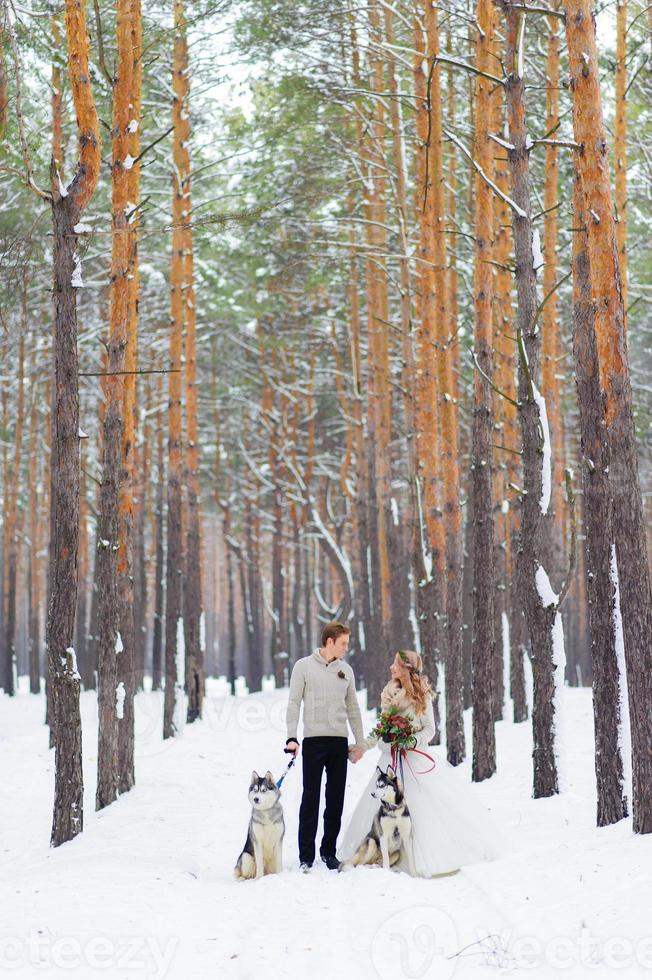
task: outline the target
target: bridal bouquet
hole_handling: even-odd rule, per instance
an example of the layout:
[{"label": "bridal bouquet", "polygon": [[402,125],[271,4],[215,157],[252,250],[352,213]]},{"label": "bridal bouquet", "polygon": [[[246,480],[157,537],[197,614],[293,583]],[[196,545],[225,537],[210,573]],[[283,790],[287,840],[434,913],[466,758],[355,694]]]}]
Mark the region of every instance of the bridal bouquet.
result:
[{"label": "bridal bouquet", "polygon": [[395,711],[382,712],[375,727],[370,734],[391,744],[398,749],[414,749],[417,743],[416,731],[408,718]]}]

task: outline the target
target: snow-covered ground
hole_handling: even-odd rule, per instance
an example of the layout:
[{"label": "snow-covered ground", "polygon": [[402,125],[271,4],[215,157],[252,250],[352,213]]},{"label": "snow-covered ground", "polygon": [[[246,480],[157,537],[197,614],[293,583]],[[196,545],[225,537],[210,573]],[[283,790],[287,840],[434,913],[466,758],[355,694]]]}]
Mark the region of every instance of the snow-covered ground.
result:
[{"label": "snow-covered ground", "polygon": [[[54,753],[48,750],[43,698],[27,694],[22,677],[21,692],[14,700],[0,694],[0,977],[202,980],[253,980],[262,976],[283,980],[400,980],[404,978],[555,977],[652,977],[652,838],[633,835],[630,819],[610,828],[595,829],[591,691],[564,688],[564,751],[571,768],[568,793],[551,799],[531,800],[531,728],[506,721],[497,724],[498,774],[472,790],[503,825],[513,845],[513,857],[464,868],[458,875],[429,881],[372,868],[338,875],[317,864],[309,876],[297,873],[297,822],[301,788],[300,765],[291,770],[283,786],[286,831],[283,875],[236,883],[231,870],[244,842],[248,816],[247,789],[251,770],[280,772],[288,758],[283,755],[286,690],[231,698],[222,681],[209,681],[204,720],[186,727],[181,738],[161,741],[162,695],[145,692],[137,697],[137,787],[99,815],[94,810],[96,755],[96,701],[93,692],[82,694],[86,796],[84,833],[59,849],[49,849]],[[375,751],[349,770],[344,820],[375,765]],[[458,770],[469,781],[470,758]],[[472,717],[466,716],[468,746]]]}]

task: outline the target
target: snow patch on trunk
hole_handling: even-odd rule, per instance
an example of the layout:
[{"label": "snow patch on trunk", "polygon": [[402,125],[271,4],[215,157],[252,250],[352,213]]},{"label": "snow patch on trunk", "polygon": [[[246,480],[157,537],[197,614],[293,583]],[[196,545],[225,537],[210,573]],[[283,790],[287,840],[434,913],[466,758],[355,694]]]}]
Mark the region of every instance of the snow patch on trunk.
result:
[{"label": "snow patch on trunk", "polygon": [[623,631],[620,603],[620,593],[616,549],[613,542],[611,546],[610,569],[610,576],[614,591],[612,603],[612,616],[614,627],[615,650],[618,670],[618,698],[619,706],[618,745],[622,760],[623,774],[621,790],[630,805],[632,798],[632,777],[631,736],[626,666]]},{"label": "snow patch on trunk", "polygon": [[540,235],[538,229],[534,229],[533,234],[532,249],[533,247],[533,269],[536,274],[540,268],[542,268],[544,264],[544,259],[541,247]]},{"label": "snow patch on trunk", "polygon": [[538,565],[535,575],[535,582],[537,590],[543,606],[546,607],[557,602],[558,596],[552,588],[548,575],[543,566]]},{"label": "snow patch on trunk", "polygon": [[568,774],[566,764],[566,737],[563,713],[563,696],[565,681],[566,660],[563,624],[561,613],[557,610],[552,629],[552,635],[554,674],[554,686],[553,705],[554,709],[553,724],[553,741],[558,780],[559,791],[564,792],[569,789]]},{"label": "snow patch on trunk", "polygon": [[76,656],[76,652],[72,646],[66,648],[66,653],[69,654],[72,661],[72,677],[77,680],[81,680],[81,677],[78,671]]},{"label": "snow patch on trunk", "polygon": [[84,287],[82,272],[81,260],[76,251],[73,255],[74,266],[71,278],[71,286],[75,288],[80,288]]},{"label": "snow patch on trunk", "polygon": [[200,648],[202,655],[205,654],[206,648],[206,630],[205,613],[203,609],[200,615],[199,630],[200,638],[199,636]]},{"label": "snow patch on trunk", "polygon": [[125,687],[123,681],[120,681],[116,688],[116,714],[118,719],[121,720],[124,718],[124,706],[126,695]]},{"label": "snow patch on trunk", "polygon": [[177,620],[176,641],[176,653],[175,658],[176,674],[173,722],[177,734],[183,731],[185,723],[185,651],[184,628],[183,618],[179,616]]},{"label": "snow patch on trunk", "polygon": [[508,617],[504,609],[501,613],[502,639],[503,665],[503,708],[502,717],[507,719],[509,703],[511,699],[510,688],[510,671],[511,649],[509,623]]},{"label": "snow patch on trunk", "polygon": [[[553,749],[557,771],[559,792],[563,792],[569,790],[568,774],[565,760],[567,755],[563,722],[563,695],[565,683],[566,658],[562,617],[560,611],[556,610],[551,632],[554,692],[553,697]],[[558,595],[553,591],[547,572],[540,564],[535,572],[535,584],[543,607],[556,606]]]},{"label": "snow patch on trunk", "polygon": [[116,636],[115,645],[114,649],[116,654],[123,652],[124,648],[120,632],[117,630]]},{"label": "snow patch on trunk", "polygon": [[540,509],[543,514],[547,514],[548,509],[551,497],[551,445],[545,398],[539,391],[534,383],[532,383],[534,398],[538,406],[543,436],[542,488],[540,502]]},{"label": "snow patch on trunk", "polygon": [[[422,656],[422,652],[420,638],[420,630],[416,611],[415,604],[411,603],[408,617],[412,627],[414,642],[414,650]],[[408,574],[410,587],[410,595],[415,595],[415,585],[413,571],[411,568]]]}]

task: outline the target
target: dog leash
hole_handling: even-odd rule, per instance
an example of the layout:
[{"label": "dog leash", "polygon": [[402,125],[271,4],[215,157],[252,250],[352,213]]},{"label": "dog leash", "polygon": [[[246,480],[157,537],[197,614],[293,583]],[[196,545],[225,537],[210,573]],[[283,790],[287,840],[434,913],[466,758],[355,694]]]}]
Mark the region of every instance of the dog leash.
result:
[{"label": "dog leash", "polygon": [[276,783],[277,788],[280,788],[283,781],[290,770],[295,763],[296,759],[296,756],[293,757],[279,778]]}]

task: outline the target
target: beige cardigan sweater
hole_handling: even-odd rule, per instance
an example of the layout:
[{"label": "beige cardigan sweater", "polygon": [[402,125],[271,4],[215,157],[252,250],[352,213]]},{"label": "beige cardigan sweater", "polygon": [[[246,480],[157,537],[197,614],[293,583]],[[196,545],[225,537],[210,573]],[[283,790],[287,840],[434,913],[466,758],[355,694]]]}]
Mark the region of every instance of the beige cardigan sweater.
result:
[{"label": "beige cardigan sweater", "polygon": [[354,673],[350,665],[339,659],[326,663],[318,649],[309,656],[298,660],[293,668],[290,680],[290,690],[287,711],[287,738],[296,738],[301,705],[303,701],[303,737],[325,736],[348,737],[347,720],[352,730],[356,745],[364,749],[364,734],[360,709],[357,700]]}]

